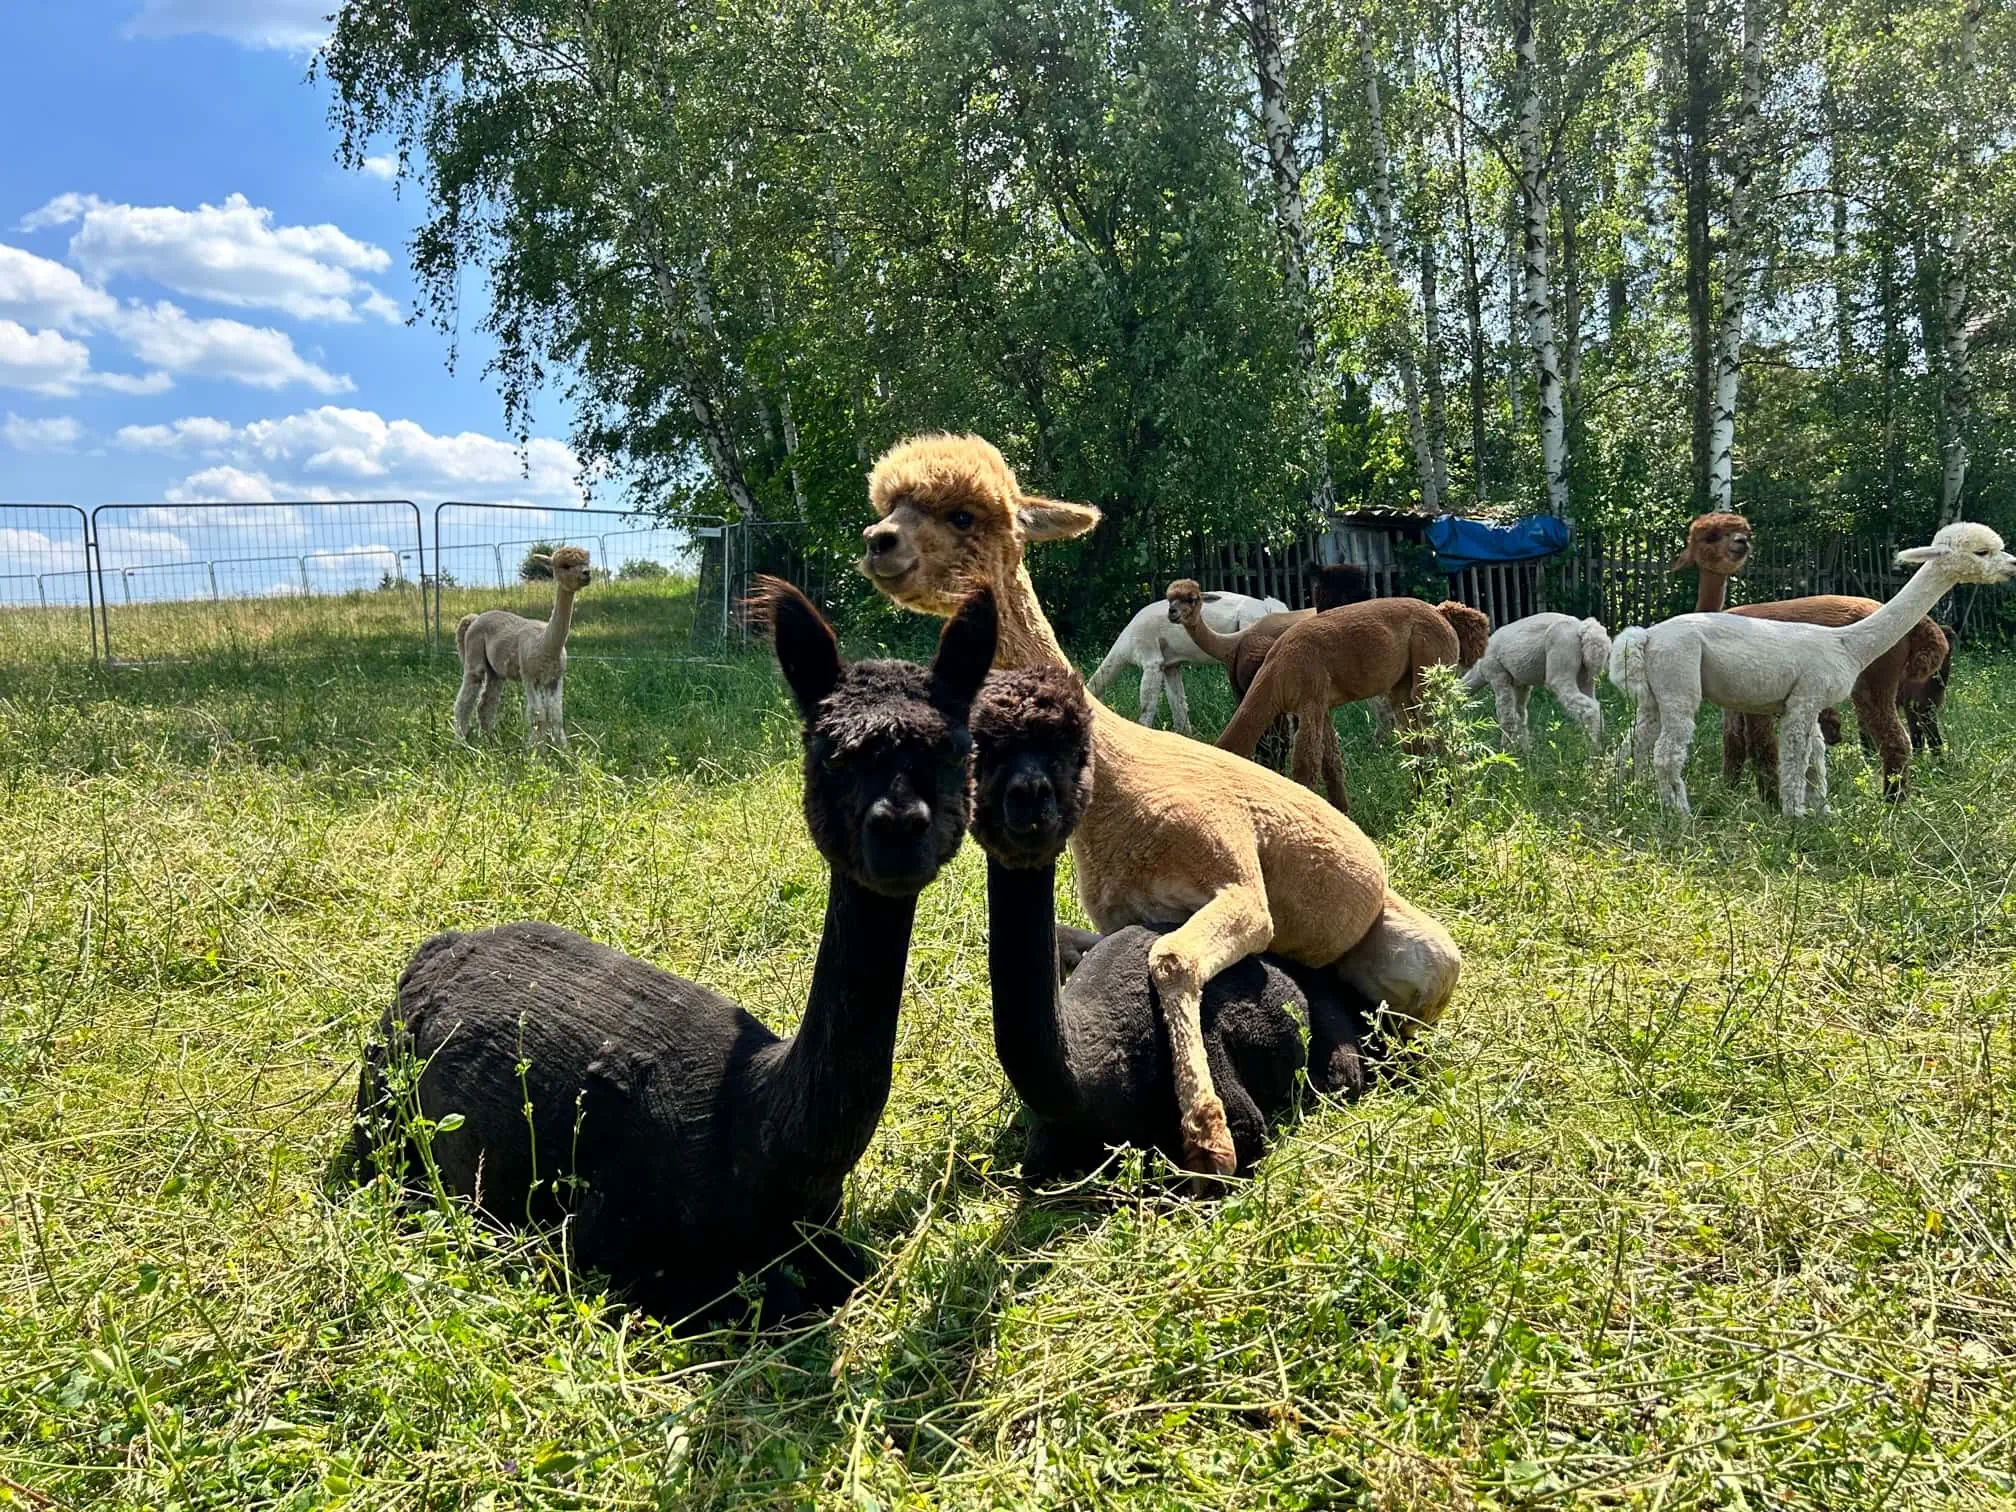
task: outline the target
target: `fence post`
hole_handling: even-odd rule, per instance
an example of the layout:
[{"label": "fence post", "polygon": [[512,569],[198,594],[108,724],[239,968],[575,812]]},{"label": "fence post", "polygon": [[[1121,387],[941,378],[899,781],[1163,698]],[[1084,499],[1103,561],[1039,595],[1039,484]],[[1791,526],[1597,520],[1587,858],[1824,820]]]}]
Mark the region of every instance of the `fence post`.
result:
[{"label": "fence post", "polygon": [[215,564],[214,560],[205,563],[212,593],[213,604],[219,600],[218,584],[215,569]]}]

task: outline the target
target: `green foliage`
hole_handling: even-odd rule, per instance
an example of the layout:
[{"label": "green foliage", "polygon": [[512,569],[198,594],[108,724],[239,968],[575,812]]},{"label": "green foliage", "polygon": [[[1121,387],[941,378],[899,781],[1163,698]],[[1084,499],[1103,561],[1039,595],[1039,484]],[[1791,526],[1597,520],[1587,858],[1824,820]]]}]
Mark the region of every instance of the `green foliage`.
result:
[{"label": "green foliage", "polygon": [[618,581],[640,581],[664,579],[670,576],[670,569],[654,559],[644,558],[635,558],[624,561],[614,575]]},{"label": "green foliage", "polygon": [[517,569],[518,578],[525,582],[551,581],[553,576],[550,560],[551,554],[558,548],[557,543],[541,540],[533,543],[526,550]]}]

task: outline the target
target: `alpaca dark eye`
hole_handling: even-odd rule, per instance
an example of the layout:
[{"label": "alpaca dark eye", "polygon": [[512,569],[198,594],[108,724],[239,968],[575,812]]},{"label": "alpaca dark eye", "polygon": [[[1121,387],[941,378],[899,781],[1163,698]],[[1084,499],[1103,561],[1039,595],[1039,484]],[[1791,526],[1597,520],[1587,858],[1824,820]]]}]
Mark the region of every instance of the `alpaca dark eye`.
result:
[{"label": "alpaca dark eye", "polygon": [[948,518],[950,523],[957,529],[963,531],[970,529],[975,521],[974,515],[969,511],[963,509],[952,512]]}]

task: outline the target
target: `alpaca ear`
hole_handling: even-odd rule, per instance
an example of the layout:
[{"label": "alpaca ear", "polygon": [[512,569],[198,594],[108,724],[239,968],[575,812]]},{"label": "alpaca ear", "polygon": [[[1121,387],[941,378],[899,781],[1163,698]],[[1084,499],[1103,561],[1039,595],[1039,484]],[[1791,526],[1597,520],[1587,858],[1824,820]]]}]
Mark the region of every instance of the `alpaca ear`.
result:
[{"label": "alpaca ear", "polygon": [[998,639],[998,616],[992,589],[982,586],[970,594],[945,626],[931,668],[931,701],[947,713],[964,719],[992,665]]},{"label": "alpaca ear", "polygon": [[1692,541],[1676,556],[1667,569],[1670,572],[1677,572],[1695,565],[1694,548]]},{"label": "alpaca ear", "polygon": [[1945,548],[1936,546],[1923,546],[1898,550],[1894,560],[1897,565],[1919,565],[1933,560],[1945,554]]},{"label": "alpaca ear", "polygon": [[768,576],[758,578],[756,591],[748,603],[749,618],[769,630],[778,664],[802,716],[808,723],[816,718],[821,702],[836,688],[843,668],[834,632],[809,599],[791,583]]},{"label": "alpaca ear", "polygon": [[1090,531],[1101,519],[1101,512],[1093,506],[1024,495],[1017,512],[1017,518],[1027,540],[1037,542],[1069,539]]},{"label": "alpaca ear", "polygon": [[551,554],[547,553],[534,553],[529,556],[528,560],[550,566],[552,561]]},{"label": "alpaca ear", "polygon": [[1224,594],[1217,592],[1208,592],[1202,595],[1202,603],[1216,603],[1222,600]]}]

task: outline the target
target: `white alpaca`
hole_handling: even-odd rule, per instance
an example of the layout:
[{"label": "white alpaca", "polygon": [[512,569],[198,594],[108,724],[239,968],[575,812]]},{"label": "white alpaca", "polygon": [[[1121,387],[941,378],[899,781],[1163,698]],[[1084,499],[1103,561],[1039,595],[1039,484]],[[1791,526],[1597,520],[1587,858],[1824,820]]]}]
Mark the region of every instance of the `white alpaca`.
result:
[{"label": "white alpaca", "polygon": [[1596,618],[1578,619],[1563,613],[1538,613],[1507,624],[1492,633],[1483,656],[1463,677],[1464,686],[1474,693],[1490,686],[1495,695],[1497,721],[1507,743],[1521,750],[1531,750],[1531,736],[1527,718],[1528,701],[1533,687],[1545,685],[1594,746],[1600,745],[1602,729],[1601,706],[1593,695],[1611,651],[1610,636]]},{"label": "white alpaca", "polygon": [[[1180,624],[1172,622],[1166,601],[1159,599],[1138,611],[1088,681],[1089,692],[1099,697],[1124,665],[1133,664],[1141,669],[1139,723],[1154,726],[1166,686],[1174,730],[1185,735],[1192,733],[1181,669],[1184,665],[1216,666],[1217,660],[1200,649]],[[1235,634],[1269,613],[1286,612],[1288,606],[1277,599],[1216,592],[1203,594],[1203,614],[1207,625],[1221,634]]]},{"label": "white alpaca", "polygon": [[1615,637],[1608,676],[1637,706],[1630,751],[1641,766],[1650,755],[1662,802],[1683,814],[1689,811],[1683,768],[1699,707],[1704,699],[1732,712],[1780,716],[1779,780],[1782,810],[1790,817],[1806,813],[1809,780],[1815,812],[1824,810],[1827,796],[1825,749],[1817,723],[1821,709],[1845,700],[1862,671],[1905,635],[1955,583],[1996,583],[2016,574],[2016,562],[1993,529],[1962,521],[1938,530],[1931,545],[1899,552],[1898,564],[1922,564],[1909,581],[1874,614],[1840,628],[1706,612],[1677,616],[1650,628],[1630,627]]},{"label": "white alpaca", "polygon": [[566,662],[565,649],[576,595],[590,580],[589,554],[584,548],[565,546],[534,559],[550,564],[556,595],[551,619],[541,623],[501,609],[463,616],[455,637],[464,672],[452,715],[457,738],[467,741],[472,715],[478,715],[484,734],[494,730],[503,681],[516,679],[524,684],[528,725],[528,746],[550,739],[564,749],[567,744],[563,723],[562,686]]}]

